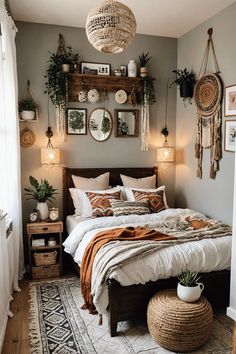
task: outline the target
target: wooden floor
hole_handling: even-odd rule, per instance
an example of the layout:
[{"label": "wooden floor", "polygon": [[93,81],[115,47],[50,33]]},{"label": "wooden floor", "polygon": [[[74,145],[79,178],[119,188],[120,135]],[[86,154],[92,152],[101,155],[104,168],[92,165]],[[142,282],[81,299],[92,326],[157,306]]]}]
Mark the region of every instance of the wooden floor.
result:
[{"label": "wooden floor", "polygon": [[5,338],[2,351],[2,354],[30,354],[29,335],[28,310],[29,306],[28,300],[29,300],[29,280],[24,280],[19,283],[22,292],[16,292],[12,294],[14,299],[11,303],[11,310],[13,313],[13,317],[9,318],[6,331]]}]

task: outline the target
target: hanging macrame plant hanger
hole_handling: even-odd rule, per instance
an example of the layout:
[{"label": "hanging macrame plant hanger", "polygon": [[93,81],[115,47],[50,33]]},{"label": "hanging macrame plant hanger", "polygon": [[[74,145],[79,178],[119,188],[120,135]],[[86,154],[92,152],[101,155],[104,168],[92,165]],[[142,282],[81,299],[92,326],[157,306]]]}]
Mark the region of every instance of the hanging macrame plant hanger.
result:
[{"label": "hanging macrame plant hanger", "polygon": [[[195,103],[197,107],[196,124],[195,156],[197,160],[197,170],[196,175],[198,178],[202,178],[202,168],[203,148],[210,148],[210,178],[214,179],[219,168],[219,161],[222,156],[222,147],[221,126],[222,114],[221,110],[222,96],[223,91],[221,79],[219,76],[220,71],[215,52],[213,41],[212,38],[213,30],[211,27],[208,31],[208,40],[199,74],[197,83],[195,87],[194,96]],[[213,73],[207,73],[207,67],[210,51],[212,49],[213,58],[216,71]]]}]

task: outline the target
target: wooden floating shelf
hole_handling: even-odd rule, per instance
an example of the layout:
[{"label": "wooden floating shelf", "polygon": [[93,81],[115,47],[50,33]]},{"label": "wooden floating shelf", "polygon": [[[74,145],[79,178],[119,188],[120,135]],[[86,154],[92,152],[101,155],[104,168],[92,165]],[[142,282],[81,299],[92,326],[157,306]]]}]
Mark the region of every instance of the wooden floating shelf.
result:
[{"label": "wooden floating shelf", "polygon": [[128,94],[132,91],[133,87],[136,92],[139,92],[142,86],[144,79],[139,77],[129,77],[115,76],[99,75],[77,74],[68,74],[68,102],[78,102],[78,95],[79,91],[83,88],[88,89],[96,88],[98,91],[102,91],[113,92],[121,89],[125,90]]}]

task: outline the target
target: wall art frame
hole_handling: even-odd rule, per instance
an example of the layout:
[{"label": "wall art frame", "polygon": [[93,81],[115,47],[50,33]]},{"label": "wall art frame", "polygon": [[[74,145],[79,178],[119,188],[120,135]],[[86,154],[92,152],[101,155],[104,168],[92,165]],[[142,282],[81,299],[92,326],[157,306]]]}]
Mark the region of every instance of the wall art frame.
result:
[{"label": "wall art frame", "polygon": [[84,74],[93,74],[98,75],[109,76],[111,73],[111,65],[107,63],[86,62],[81,62],[81,73]]},{"label": "wall art frame", "polygon": [[115,132],[115,136],[118,137],[138,137],[139,135],[139,110],[137,109],[116,109],[114,110]]},{"label": "wall art frame", "polygon": [[235,152],[236,142],[236,120],[225,120],[224,140],[224,150],[227,151],[231,152]]},{"label": "wall art frame", "polygon": [[225,98],[224,102],[225,114],[226,117],[235,116],[236,116],[236,84],[228,86],[225,87]]},{"label": "wall art frame", "polygon": [[67,135],[86,135],[87,133],[87,109],[83,108],[67,108],[66,113],[66,131]]}]

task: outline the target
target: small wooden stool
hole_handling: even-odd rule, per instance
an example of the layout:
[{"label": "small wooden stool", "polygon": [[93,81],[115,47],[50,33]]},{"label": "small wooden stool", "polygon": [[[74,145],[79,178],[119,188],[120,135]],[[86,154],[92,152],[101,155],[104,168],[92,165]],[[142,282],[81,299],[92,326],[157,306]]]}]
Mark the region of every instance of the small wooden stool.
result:
[{"label": "small wooden stool", "polygon": [[153,296],[149,302],[147,312],[147,322],[150,333],[157,343],[168,350],[180,352],[184,352],[193,351],[199,348],[205,344],[209,338],[213,322],[213,315],[212,308],[209,302],[202,296],[196,302],[190,303],[185,302],[179,299],[176,293],[176,290],[165,290],[159,292]]}]

